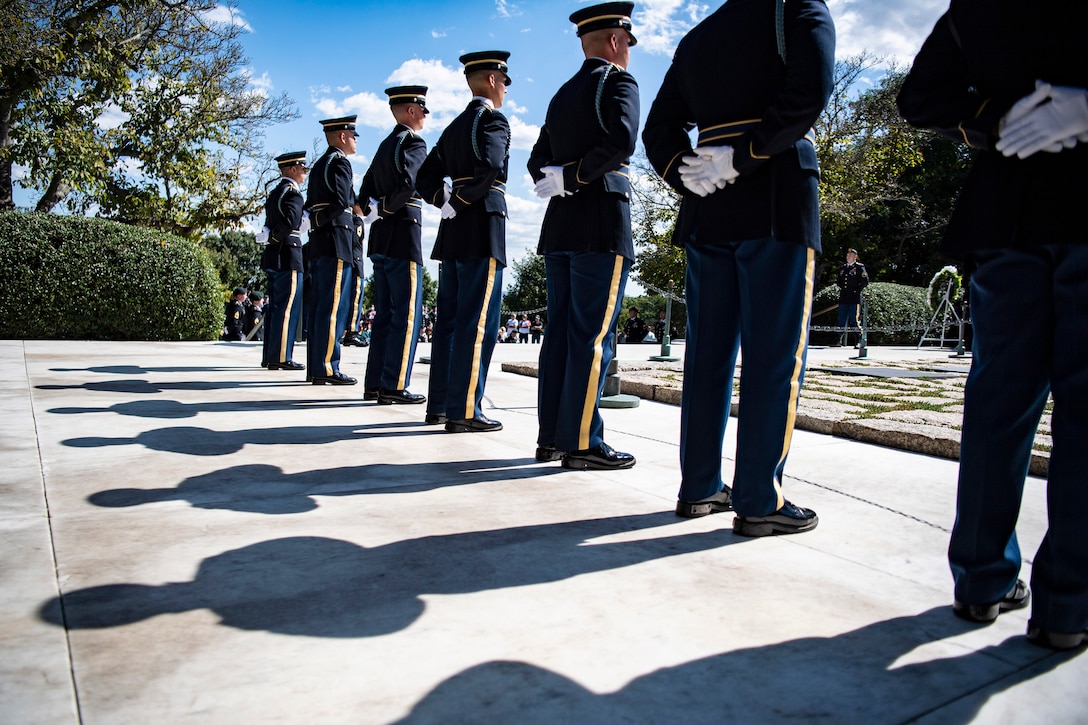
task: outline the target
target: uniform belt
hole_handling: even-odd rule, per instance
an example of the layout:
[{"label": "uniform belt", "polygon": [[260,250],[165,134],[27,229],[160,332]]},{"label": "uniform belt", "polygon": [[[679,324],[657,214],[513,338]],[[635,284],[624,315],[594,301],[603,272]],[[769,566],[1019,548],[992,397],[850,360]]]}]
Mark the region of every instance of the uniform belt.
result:
[{"label": "uniform belt", "polygon": [[352,212],[352,207],[347,207],[341,211],[334,212],[327,209],[330,203],[320,203],[312,206],[309,210],[311,213],[311,222],[314,229],[319,228],[329,223],[337,216],[342,213],[346,213],[350,215]]},{"label": "uniform belt", "polygon": [[[466,182],[472,181],[472,177],[462,177],[464,178],[453,179],[452,188],[454,193],[468,184]],[[492,184],[491,189],[497,190],[505,195],[506,191],[506,184],[500,181],[496,181]]]},{"label": "uniform belt", "polygon": [[[630,163],[623,163],[618,168],[610,170],[608,173],[617,173],[629,179],[630,174]],[[563,167],[567,167],[580,162],[575,161],[559,164]]]},{"label": "uniform belt", "polygon": [[[699,129],[698,146],[712,145],[716,142],[741,136],[757,127],[763,120],[759,118],[721,124]],[[815,145],[815,130],[811,128],[805,133],[805,138]]]}]

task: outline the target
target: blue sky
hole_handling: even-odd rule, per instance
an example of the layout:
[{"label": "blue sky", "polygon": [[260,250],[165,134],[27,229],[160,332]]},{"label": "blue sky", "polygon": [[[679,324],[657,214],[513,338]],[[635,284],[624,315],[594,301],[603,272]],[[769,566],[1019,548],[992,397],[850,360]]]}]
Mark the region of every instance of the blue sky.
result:
[{"label": "blue sky", "polygon": [[[358,183],[375,149],[394,124],[383,91],[389,85],[418,84],[429,85],[428,105],[432,112],[422,135],[430,145],[470,98],[457,58],[465,52],[494,49],[510,51],[511,86],[503,110],[510,121],[513,133],[508,191],[509,219],[507,250],[511,262],[534,250],[546,203],[535,198],[525,166],[553,93],[582,64],[582,54],[568,16],[580,7],[595,3],[500,0],[457,0],[342,1],[236,0],[232,19],[250,31],[241,39],[251,63],[253,83],[273,93],[288,93],[301,114],[298,120],[269,129],[265,142],[270,157],[289,150],[324,151],[319,119],[352,113],[359,114],[359,144],[353,163]],[[843,57],[867,50],[908,64],[946,5],[948,0],[828,0],[838,33],[837,56]],[[638,45],[632,50],[630,70],[639,83],[644,120],[679,40],[690,27],[721,5],[683,0],[653,0],[636,3],[633,19]],[[427,256],[433,244],[439,218],[437,210],[426,207],[424,219],[424,249]],[[231,10],[221,5],[216,19],[231,21]]]}]

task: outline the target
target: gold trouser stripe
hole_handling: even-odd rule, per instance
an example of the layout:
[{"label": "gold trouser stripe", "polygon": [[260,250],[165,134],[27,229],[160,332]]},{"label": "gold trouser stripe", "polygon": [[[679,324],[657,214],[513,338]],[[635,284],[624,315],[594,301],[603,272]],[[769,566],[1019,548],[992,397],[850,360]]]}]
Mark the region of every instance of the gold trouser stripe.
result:
[{"label": "gold trouser stripe", "polygon": [[290,316],[297,289],[297,280],[298,276],[293,269],[290,273],[291,277],[289,296],[283,313],[283,317],[280,327],[280,347],[278,355],[278,362],[283,363],[287,362],[287,339],[290,332],[289,326]]},{"label": "gold trouser stripe", "polygon": [[[799,333],[794,355],[795,364],[791,379],[784,439],[778,465],[782,464],[788,454],[791,445],[800,391],[800,378],[803,371],[803,359],[807,338],[807,332],[813,296],[815,251],[808,247],[806,264],[804,301],[801,319],[797,327]],[[777,497],[776,510],[782,508],[785,500],[778,479],[773,479]]]},{"label": "gold trouser stripe", "polygon": [[600,379],[603,351],[603,340],[609,329],[618,300],[618,291],[622,275],[624,258],[620,255],[616,255],[609,292],[609,300],[597,335],[594,341],[593,359],[589,374],[579,429],[579,450],[589,449],[590,431],[594,410],[597,404],[597,393]]},{"label": "gold trouser stripe", "polygon": [[482,348],[485,332],[486,321],[490,300],[494,285],[497,260],[492,256],[488,262],[488,277],[482,301],[481,310],[477,324],[477,331],[473,348],[473,358],[471,367],[465,411],[463,418],[468,419],[473,418],[475,414],[475,397],[478,384],[479,372],[481,361]]},{"label": "gold trouser stripe", "polygon": [[362,279],[355,275],[354,286],[354,290],[352,302],[352,310],[349,319],[349,323],[352,327],[351,331],[355,332],[354,326],[359,316],[360,307],[362,300]]},{"label": "gold trouser stripe", "polygon": [[329,331],[325,357],[323,364],[326,376],[331,376],[333,372],[331,365],[331,361],[336,341],[336,322],[341,293],[342,293],[342,283],[344,260],[337,259],[336,278],[333,295],[333,302],[329,322]]},{"label": "gold trouser stripe", "polygon": [[416,308],[415,302],[417,293],[418,278],[417,263],[409,261],[410,277],[410,300],[406,328],[402,348],[402,356],[398,378],[398,391],[407,388],[407,377],[408,365],[410,361],[411,347],[413,337]]}]

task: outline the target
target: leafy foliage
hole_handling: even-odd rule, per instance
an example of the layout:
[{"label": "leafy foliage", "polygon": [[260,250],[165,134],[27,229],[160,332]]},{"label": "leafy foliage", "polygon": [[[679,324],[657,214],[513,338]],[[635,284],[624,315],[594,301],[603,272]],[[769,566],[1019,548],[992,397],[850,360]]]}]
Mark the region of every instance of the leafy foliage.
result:
[{"label": "leafy foliage", "polygon": [[[514,278],[508,292],[503,296],[502,310],[510,312],[524,312],[546,308],[547,300],[545,261],[543,256],[531,252],[514,262],[509,266]],[[546,313],[541,311],[542,318],[546,318]]]},{"label": "leafy foliage", "polygon": [[254,233],[250,232],[227,230],[218,235],[208,235],[202,239],[201,244],[207,251],[218,271],[219,280],[223,290],[229,290],[240,286],[252,290],[267,290],[267,279],[259,262],[264,248],[256,242]]},{"label": "leafy foliage", "polygon": [[275,174],[260,150],[264,127],[296,117],[287,96],[273,97],[252,82],[238,37],[245,31],[240,23],[213,21],[212,10],[232,9],[213,0],[100,0],[61,4],[46,0],[13,0],[0,6],[0,209],[12,209],[12,165],[17,162],[29,170],[20,184],[41,192],[36,209],[49,212],[62,203],[73,213],[97,212],[101,216],[194,237],[205,229],[228,227],[259,210],[264,200],[263,181]]},{"label": "leafy foliage", "polygon": [[193,242],[172,235],[100,219],[36,213],[0,212],[0,338],[143,340],[209,340],[217,338],[223,323],[223,309],[216,273],[206,252]]},{"label": "leafy foliage", "polygon": [[[867,309],[867,324],[870,328],[879,327],[924,327],[930,319],[926,304],[926,288],[882,282],[875,282],[868,285],[862,293]],[[812,325],[817,326],[835,326],[837,322],[837,313],[839,289],[835,284],[820,290],[814,297]],[[892,332],[870,332],[867,343],[877,345],[900,345],[915,344],[922,335],[922,328]],[[829,344],[839,337],[839,332],[812,332],[809,340],[814,344]]]}]

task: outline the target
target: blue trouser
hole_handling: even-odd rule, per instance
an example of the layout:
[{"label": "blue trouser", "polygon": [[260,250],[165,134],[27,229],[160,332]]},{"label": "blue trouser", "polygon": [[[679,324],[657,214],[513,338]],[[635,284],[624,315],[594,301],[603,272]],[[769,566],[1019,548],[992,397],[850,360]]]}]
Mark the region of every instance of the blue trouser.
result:
[{"label": "blue trouser", "polygon": [[680,450],[682,478],[679,500],[695,501],[712,495],[723,487],[722,462],[723,440],[730,412],[735,364],[739,349],[743,349],[743,368],[740,385],[741,412],[738,417],[737,454],[733,484],[733,507],[739,516],[764,516],[777,510],[785,502],[781,488],[782,473],[790,446],[804,369],[812,297],[815,254],[812,249],[767,238],[710,246],[688,246],[686,288],[688,319],[682,400]]},{"label": "blue trouser", "polygon": [[268,309],[265,317],[264,362],[283,363],[293,360],[292,356],[301,311],[303,275],[301,271],[265,269],[268,280]]},{"label": "blue trouser", "polygon": [[346,328],[351,302],[353,272],[351,264],[333,257],[320,257],[310,260],[312,287],[311,297],[313,310],[312,325],[308,333],[307,348],[307,363],[309,375],[316,377],[327,377],[339,372],[340,342]]},{"label": "blue trouser", "polygon": [[603,443],[604,424],[597,407],[613,354],[616,323],[621,308],[630,261],[617,254],[560,252],[546,254],[548,314],[548,333],[541,348],[538,390],[538,445],[553,445],[561,451],[587,450]]},{"label": "blue trouser", "polygon": [[999,600],[1013,587],[1022,564],[1015,529],[1034,436],[1049,393],[1053,394],[1052,442],[1047,491],[1049,527],[1036,554],[1031,579],[1033,591],[1032,619],[1042,627],[1059,633],[1088,630],[1088,537],[1082,529],[1088,496],[1088,246],[1055,245],[1032,249],[987,250],[975,254],[976,269],[970,280],[970,306],[974,333],[972,365],[965,391],[956,516],[948,552],[958,600],[979,605]]},{"label": "blue trouser", "polygon": [[372,268],[372,290],[376,311],[372,324],[369,354],[364,386],[369,389],[405,390],[409,385],[422,317],[423,281],[422,266],[416,262],[376,254],[371,256]]},{"label": "blue trouser", "polygon": [[[859,304],[840,303],[838,307],[838,327],[843,328],[859,328],[858,320]],[[845,336],[845,332],[842,334]]]},{"label": "blue trouser", "polygon": [[363,312],[363,291],[364,281],[362,277],[356,273],[352,278],[351,290],[349,298],[349,308],[345,330],[345,334],[349,332],[354,333],[359,332],[359,327]]},{"label": "blue trouser", "polygon": [[501,309],[502,265],[493,257],[443,260],[441,265],[437,303],[438,317],[433,330],[427,413],[446,415],[450,419],[468,419],[483,414],[481,406],[488,367],[497,338]]}]

